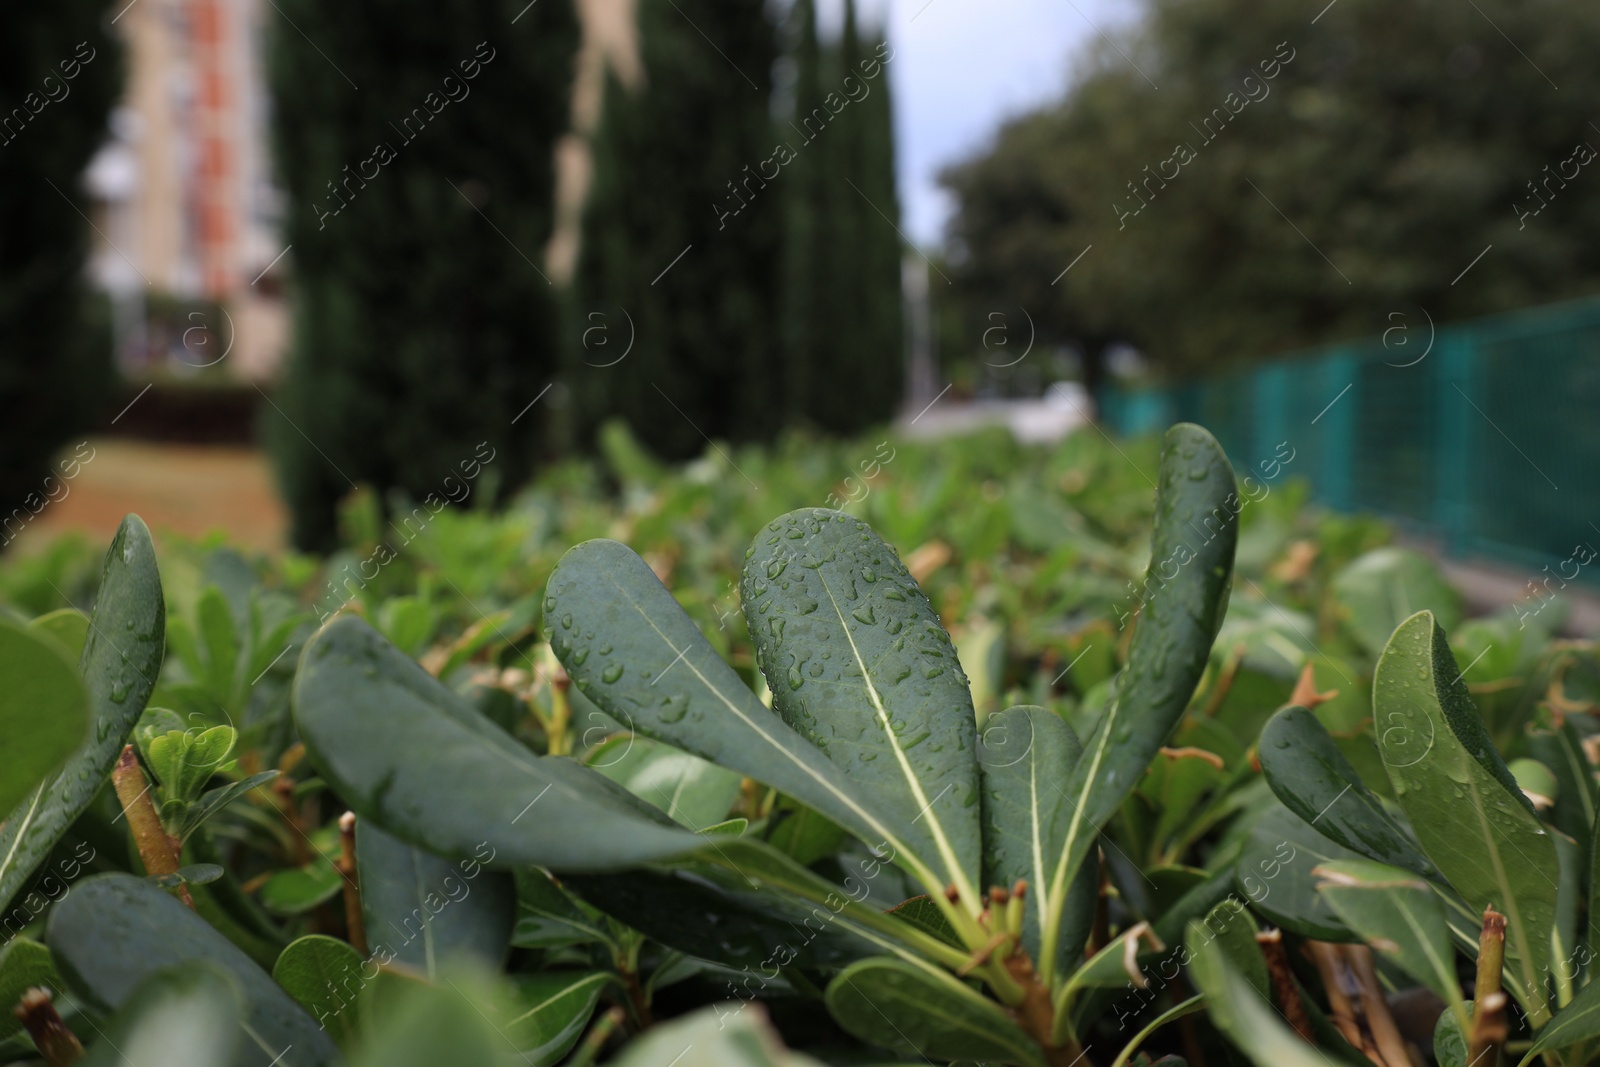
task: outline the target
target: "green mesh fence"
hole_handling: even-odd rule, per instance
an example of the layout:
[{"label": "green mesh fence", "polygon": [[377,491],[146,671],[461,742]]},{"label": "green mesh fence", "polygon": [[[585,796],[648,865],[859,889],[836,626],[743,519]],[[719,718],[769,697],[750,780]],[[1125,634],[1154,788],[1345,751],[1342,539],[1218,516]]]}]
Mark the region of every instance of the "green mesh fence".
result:
[{"label": "green mesh fence", "polygon": [[[1436,331],[1428,348],[1416,328],[1408,329],[1405,345],[1379,338],[1309,351],[1240,372],[1153,389],[1108,389],[1100,399],[1104,422],[1120,434],[1152,433],[1177,420],[1196,421],[1215,432],[1242,474],[1273,458],[1281,441],[1295,450],[1286,474],[1308,479],[1318,500],[1340,511],[1373,511],[1438,540],[1453,554],[1482,555],[1553,574],[1581,543],[1600,545],[1600,298],[1471,321]],[[1579,579],[1600,586],[1600,559],[1582,568]]]}]

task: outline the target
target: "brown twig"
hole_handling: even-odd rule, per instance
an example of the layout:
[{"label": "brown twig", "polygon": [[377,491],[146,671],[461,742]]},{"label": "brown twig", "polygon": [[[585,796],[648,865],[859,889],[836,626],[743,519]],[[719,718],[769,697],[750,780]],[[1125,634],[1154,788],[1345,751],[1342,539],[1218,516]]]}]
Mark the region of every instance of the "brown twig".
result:
[{"label": "brown twig", "polygon": [[336,865],[342,877],[342,887],[348,939],[351,945],[365,957],[368,953],[355,849],[355,833],[356,817],[354,812],[347,811],[339,820],[341,853]]},{"label": "brown twig", "polygon": [[[139,764],[132,745],[124,745],[112,775],[114,788],[120,801],[138,852],[148,874],[155,876],[175,875],[181,867],[181,846],[177,840],[166,833],[150,795],[150,786]],[[178,895],[191,909],[195,906],[186,884],[179,884]]]},{"label": "brown twig", "polygon": [[54,1005],[49,991],[38,987],[28,988],[12,1011],[28,1032],[45,1063],[52,1067],[67,1067],[83,1058],[82,1044],[66,1025]]},{"label": "brown twig", "polygon": [[1109,896],[1111,887],[1108,866],[1096,848],[1095,856],[1099,872],[1099,882],[1095,915],[1092,924],[1090,937],[1085,950],[1085,958],[1091,958],[1108,944],[1110,940]]},{"label": "brown twig", "polygon": [[1329,1018],[1347,1042],[1379,1067],[1385,1067],[1380,1055],[1372,1044],[1359,1022],[1355,1002],[1351,998],[1352,994],[1359,995],[1359,987],[1344,958],[1339,945],[1320,941],[1306,941],[1305,950],[1317,968],[1329,1006]]},{"label": "brown twig", "polygon": [[1359,984],[1362,1010],[1375,1045],[1388,1067],[1410,1067],[1412,1060],[1395,1020],[1390,1012],[1376,973],[1371,949],[1365,945],[1345,945],[1344,951]]},{"label": "brown twig", "polygon": [[1501,988],[1504,953],[1506,918],[1491,905],[1485,908],[1482,924],[1474,994],[1475,1003],[1471,1031],[1467,1036],[1467,1067],[1495,1067],[1499,1063],[1501,1047],[1510,1033],[1505,1010],[1506,998]]},{"label": "brown twig", "polygon": [[1290,1026],[1301,1039],[1311,1044],[1315,1043],[1307,1011],[1295,982],[1283,941],[1282,931],[1275,928],[1255,935],[1264,955],[1275,1001]]}]

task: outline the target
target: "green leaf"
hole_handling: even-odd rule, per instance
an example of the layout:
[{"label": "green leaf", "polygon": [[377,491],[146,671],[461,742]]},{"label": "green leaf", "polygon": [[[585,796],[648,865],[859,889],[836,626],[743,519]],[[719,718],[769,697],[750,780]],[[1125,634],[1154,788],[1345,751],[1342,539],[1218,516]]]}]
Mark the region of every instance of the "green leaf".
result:
[{"label": "green leaf", "polygon": [[323,1027],[331,1033],[340,1046],[348,1048],[356,1032],[359,1017],[357,996],[368,978],[362,974],[366,962],[358,951],[346,942],[323,935],[307,935],[289,944],[279,956],[272,971],[273,979]]},{"label": "green leaf", "polygon": [[266,784],[279,776],[280,772],[276,769],[261,772],[244,779],[207,791],[194,803],[186,809],[178,834],[180,841],[185,840],[209,819],[252,790]]},{"label": "green leaf", "polygon": [[876,810],[891,813],[905,831],[907,846],[938,873],[930,891],[954,883],[969,910],[980,907],[981,830],[973,702],[953,644],[923,592],[896,555],[864,522],[841,512],[815,508],[791,512],[772,521],[753,541],[741,575],[741,597],[758,663],[773,694],[773,706],[786,721],[820,749],[867,795]]},{"label": "green leaf", "polygon": [[536,756],[354,616],[339,616],[307,643],[294,689],[294,720],[318,770],[361,818],[419,847],[464,860],[486,842],[493,862],[501,866],[540,865],[558,869],[604,869],[633,864],[691,849],[701,843],[694,835],[656,823],[632,797],[599,774],[564,758]]},{"label": "green leaf", "polygon": [[90,727],[86,737],[61,768],[13,808],[0,826],[0,906],[8,906],[49,852],[104,785],[153,688],[162,663],[165,611],[153,545],[147,528],[136,515],[125,517],[105,557],[90,633],[79,662],[79,671],[89,695]]},{"label": "green leaf", "polygon": [[952,946],[961,947],[961,940],[944,914],[928,895],[918,895],[889,910],[889,914]]},{"label": "green leaf", "polygon": [[893,953],[909,960],[937,959],[956,967],[967,955],[913,925],[857,902],[867,898],[871,882],[885,870],[889,860],[866,859],[837,886],[754,839],[741,838],[708,842],[695,855],[643,870],[596,876],[568,875],[564,882],[591,903],[668,946],[736,966],[760,966],[763,970],[791,966],[835,966],[875,954]]},{"label": "green leaf", "polygon": [[1197,995],[1175,1005],[1155,1018],[1136,1034],[1123,1049],[1116,1059],[1112,1061],[1111,1067],[1126,1067],[1133,1055],[1148,1037],[1161,1027],[1177,1019],[1197,1012],[1205,1008],[1204,997]]},{"label": "green leaf", "polygon": [[[1230,462],[1213,437],[1201,427],[1181,422],[1168,430],[1163,444],[1150,567],[1146,575],[1145,599],[1129,649],[1128,662],[1111,703],[1085,741],[1084,751],[1063,784],[1073,815],[1047,889],[1053,899],[1060,899],[1098,839],[1098,831],[1125,799],[1180,719],[1206,666],[1212,644],[1226,609],[1241,504]],[[1046,925],[1041,942],[1041,977],[1052,983],[1065,923],[1065,911],[1056,911]]]},{"label": "green leaf", "polygon": [[6,681],[0,688],[0,784],[0,811],[10,811],[32,795],[84,742],[88,724],[88,693],[59,642],[45,634],[36,634],[8,620],[0,619],[0,677]]},{"label": "green leaf", "polygon": [[738,773],[724,769],[698,757],[636,735],[627,734],[609,738],[586,754],[583,762],[666,814],[677,822],[697,832],[723,820],[740,792],[742,778]]},{"label": "green leaf", "polygon": [[859,836],[865,842],[904,855],[903,833],[869,804],[855,784],[821,752],[763,704],[713,648],[643,560],[621,543],[600,539],[582,543],[565,553],[549,580],[545,604],[547,633],[554,651],[582,693],[633,732],[651,737],[767,784],[807,804]]},{"label": "green leaf", "polygon": [[838,851],[848,836],[845,830],[813,809],[791,798],[781,796],[766,821],[767,829],[765,840],[773,847],[789,855],[803,865],[809,865]]},{"label": "green leaf", "polygon": [[1229,960],[1221,943],[1210,938],[1201,923],[1191,923],[1186,941],[1190,954],[1189,976],[1206,1000],[1211,1022],[1259,1067],[1328,1067],[1329,1057],[1302,1040],[1284,1023],[1281,1015],[1268,999]]},{"label": "green leaf", "polygon": [[1448,628],[1460,621],[1460,598],[1431,561],[1414,549],[1386,546],[1369,551],[1343,568],[1334,578],[1330,591],[1345,624],[1358,643],[1371,655],[1378,657],[1401,622],[1421,610],[1433,610]]},{"label": "green leaf", "polygon": [[514,946],[528,948],[552,948],[592,942],[610,946],[614,942],[602,919],[591,915],[545,872],[536,868],[525,868],[515,873],[517,900],[517,918],[511,941]]},{"label": "green leaf", "polygon": [[1373,683],[1379,747],[1399,803],[1410,819],[1425,852],[1475,913],[1490,905],[1507,915],[1507,963],[1515,972],[1535,1026],[1549,1018],[1544,976],[1549,968],[1558,888],[1555,875],[1558,861],[1550,835],[1525,802],[1475,714],[1443,634],[1429,612],[1421,612],[1400,624],[1380,659]]},{"label": "green leaf", "polygon": [[1534,1042],[1520,1062],[1521,1066],[1531,1064],[1544,1052],[1557,1050],[1600,1036],[1600,982],[1591,977],[1589,983],[1537,1033]]},{"label": "green leaf", "polygon": [[160,730],[161,720],[149,727],[142,725],[136,729],[135,736],[146,762],[155,775],[166,801],[192,802],[222,765],[227,761],[237,741],[237,730],[227,725],[181,730]]},{"label": "green leaf", "polygon": [[410,966],[430,977],[437,976],[441,963],[464,956],[495,970],[504,962],[516,920],[516,886],[510,873],[484,870],[481,860],[493,853],[485,846],[478,859],[455,862],[416,848],[359,819],[356,828],[356,855],[363,912],[369,945],[374,955]]},{"label": "green leaf", "polygon": [[189,885],[196,886],[209,884],[220,880],[226,873],[224,868],[218,864],[202,863],[186,865],[169,874],[146,876],[152,882],[165,888],[175,888],[181,885]]},{"label": "green leaf", "polygon": [[59,994],[65,987],[56,969],[49,949],[44,944],[22,937],[14,937],[0,949],[0,1010],[0,1041],[22,1030],[22,1024],[9,1009],[15,1006],[29,988],[40,987]]},{"label": "green leaf", "polygon": [[627,1045],[607,1067],[668,1067],[675,1057],[683,1057],[678,1067],[690,1067],[685,1051],[693,1049],[693,1067],[822,1067],[819,1061],[783,1048],[760,1005],[746,1001],[735,1006],[715,1005],[686,1016],[656,1025]]},{"label": "green leaf", "polygon": [[499,1028],[516,1047],[520,1061],[536,1067],[552,1064],[564,1057],[577,1041],[592,1016],[599,997],[607,984],[615,982],[615,977],[606,972],[547,972],[535,975],[514,975],[510,980],[514,991],[507,1016],[499,1022]]},{"label": "green leaf", "polygon": [[[96,1027],[96,1037],[79,1067],[127,1067],[131,1064],[159,1064],[163,1067],[257,1067],[268,1063],[273,1053],[255,1046],[238,1023],[243,1003],[236,983],[225,969],[199,962],[155,972],[141,984],[105,1027]],[[291,1052],[284,1063],[311,1062],[293,1059]]]},{"label": "green leaf", "polygon": [[226,972],[238,987],[242,1002],[241,1015],[261,1049],[260,1067],[282,1052],[280,1067],[313,1067],[338,1061],[335,1044],[272,979],[242,952],[170,894],[132,875],[113,873],[86,878],[56,904],[47,928],[47,940],[61,973],[72,990],[94,1010],[111,1013],[129,1003],[139,986],[158,972],[171,967],[211,964]]},{"label": "green leaf", "polygon": [[1028,887],[1022,939],[1032,958],[1039,959],[1041,934],[1051,915],[1066,910],[1057,944],[1057,968],[1068,974],[1082,954],[1094,917],[1098,891],[1098,872],[1094,864],[1084,864],[1078,876],[1064,889],[1064,898],[1051,896],[1051,875],[1054,864],[1064,845],[1072,815],[1070,800],[1059,784],[1074,766],[1082,751],[1080,742],[1060,716],[1041,706],[1019,706],[991,715],[983,725],[978,752],[983,788],[984,884],[1011,887],[1024,880]]},{"label": "green leaf", "polygon": [[292,916],[305,914],[339,894],[343,885],[343,877],[328,857],[317,851],[308,863],[300,867],[274,870],[261,885],[258,895],[261,906],[275,915]]},{"label": "green leaf", "polygon": [[1348,941],[1355,937],[1329,903],[1316,890],[1315,868],[1330,862],[1362,859],[1361,855],[1333,842],[1281,804],[1273,804],[1253,826],[1242,848],[1235,871],[1235,884],[1240,894],[1264,917],[1292,933],[1319,940]]},{"label": "green leaf", "polygon": [[1468,1037],[1460,1019],[1467,1018],[1469,1027],[1472,1002],[1458,1002],[1452,1005],[1453,1010],[1447,1010],[1441,1013],[1435,1027],[1433,1038],[1435,1058],[1439,1067],[1470,1067],[1467,1061],[1468,1051]]},{"label": "green leaf", "polygon": [[45,614],[31,620],[28,625],[29,630],[42,633],[58,641],[69,654],[73,663],[77,662],[87,641],[90,623],[87,615],[74,608],[63,608]]},{"label": "green leaf", "polygon": [[213,585],[206,588],[200,597],[197,608],[198,628],[204,651],[205,676],[201,680],[223,706],[234,706],[244,679],[238,679],[241,642],[231,609],[221,589]]},{"label": "green leaf", "polygon": [[1121,989],[1144,979],[1129,964],[1138,960],[1138,947],[1142,942],[1150,950],[1160,952],[1164,946],[1145,922],[1127,927],[1085,962],[1067,975],[1053,996],[1054,1020],[1052,1039],[1057,1045],[1065,1044],[1069,1036],[1076,1036],[1076,1009],[1081,995],[1092,990]]},{"label": "green leaf", "polygon": [[1313,871],[1322,881],[1318,891],[1350,929],[1409,976],[1439,995],[1446,1004],[1458,1004],[1462,994],[1456,974],[1455,956],[1443,904],[1430,885],[1406,870],[1366,860],[1328,862]]},{"label": "green leaf", "polygon": [[[1507,766],[1520,791],[1541,810],[1554,804],[1559,797],[1560,787],[1555,774],[1540,761],[1529,758],[1512,760]],[[1541,805],[1537,798],[1541,798],[1548,803]]]},{"label": "green leaf", "polygon": [[845,969],[828,986],[825,997],[830,1012],[842,1028],[861,1040],[892,1051],[937,1060],[963,1060],[1043,1067],[1041,1048],[996,1004],[945,972],[880,957],[862,961]]},{"label": "green leaf", "polygon": [[1291,705],[1277,712],[1262,730],[1258,752],[1262,771],[1273,792],[1296,815],[1345,848],[1384,863],[1429,877],[1437,873],[1432,863],[1417,848],[1410,833],[1394,819],[1345,758],[1320,720],[1306,708]]},{"label": "green leaf", "polygon": [[437,986],[419,981],[398,980],[387,974],[369,986],[359,1006],[361,1037],[356,1043],[358,1051],[349,1059],[349,1067],[439,1067],[446,1064],[497,1065],[507,1053],[507,1039],[496,1032],[492,1016],[483,1006],[493,998],[493,992],[483,980],[452,979],[450,984]]}]

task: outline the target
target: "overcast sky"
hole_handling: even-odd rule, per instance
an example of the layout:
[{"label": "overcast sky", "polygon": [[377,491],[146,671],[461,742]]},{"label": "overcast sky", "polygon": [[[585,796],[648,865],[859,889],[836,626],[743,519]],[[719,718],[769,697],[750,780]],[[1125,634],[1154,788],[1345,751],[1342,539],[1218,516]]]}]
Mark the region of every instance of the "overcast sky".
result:
[{"label": "overcast sky", "polygon": [[[939,169],[971,154],[987,144],[1004,118],[1059,96],[1067,82],[1071,64],[1099,34],[1125,25],[1138,11],[1138,0],[858,0],[865,16],[880,23],[887,9],[890,41],[896,51],[890,65],[895,96],[899,182],[905,233],[916,243],[931,246],[939,243],[950,207],[935,183]],[[837,25],[844,0],[818,0],[824,30]]]}]

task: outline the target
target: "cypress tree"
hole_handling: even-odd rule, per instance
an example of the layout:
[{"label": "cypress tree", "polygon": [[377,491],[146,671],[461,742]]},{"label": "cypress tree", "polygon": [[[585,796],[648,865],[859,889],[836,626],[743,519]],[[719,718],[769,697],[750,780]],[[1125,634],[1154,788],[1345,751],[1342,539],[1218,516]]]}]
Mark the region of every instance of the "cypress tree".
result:
[{"label": "cypress tree", "polygon": [[326,549],[335,541],[336,504],[355,482],[371,483],[388,500],[455,500],[471,475],[483,475],[470,492],[505,491],[525,480],[547,432],[543,406],[527,407],[553,379],[559,363],[557,302],[540,262],[552,227],[553,141],[566,129],[578,26],[571,4],[558,0],[407,0],[403,2],[282,0],[270,57],[277,156],[288,198],[285,240],[291,245],[294,333],[287,378],[266,421],[281,480],[294,513],[293,540],[301,548]]},{"label": "cypress tree", "polygon": [[796,0],[790,11],[790,47],[794,70],[793,101],[779,136],[796,151],[796,158],[785,168],[782,267],[780,314],[784,377],[785,416],[792,422],[811,418],[824,403],[826,387],[819,360],[820,347],[827,334],[819,322],[828,288],[822,252],[825,218],[826,160],[809,140],[823,131],[805,124],[821,101],[823,57],[818,38],[814,0]]},{"label": "cypress tree", "polygon": [[771,410],[779,374],[772,336],[782,204],[781,185],[791,176],[774,148],[769,105],[777,36],[763,0],[640,0],[637,17],[644,84],[631,89],[610,75],[594,150],[594,178],[586,205],[573,308],[575,324],[568,374],[586,436],[603,417],[622,416],[649,447],[667,458],[700,454],[710,436],[742,441],[768,438],[780,427]]},{"label": "cypress tree", "polygon": [[[871,89],[859,104],[861,111],[856,117],[862,131],[859,184],[866,198],[857,197],[861,214],[862,291],[870,294],[862,327],[864,343],[862,402],[865,418],[880,420],[892,417],[901,402],[904,390],[904,345],[901,282],[902,240],[898,229],[900,214],[896,180],[892,97],[887,63],[893,60],[886,38],[879,34],[858,60],[852,74]],[[873,205],[896,223],[889,226]]]},{"label": "cypress tree", "polygon": [[121,49],[106,20],[112,10],[104,0],[59,0],[50,4],[17,6],[8,12],[6,32],[0,36],[0,190],[0,310],[0,447],[6,460],[0,471],[0,543],[8,543],[51,498],[59,498],[61,474],[49,465],[55,451],[73,435],[89,427],[102,409],[112,378],[110,337],[103,304],[90,297],[83,281],[89,242],[88,203],[81,184],[85,168],[106,134],[108,114],[122,83]]},{"label": "cypress tree", "polygon": [[898,206],[893,177],[892,127],[887,92],[888,77],[877,49],[863,48],[854,2],[847,0],[841,38],[829,47],[817,47],[811,0],[796,3],[796,97],[790,131],[802,138],[798,179],[789,188],[784,325],[792,378],[804,383],[798,404],[805,419],[823,430],[849,434],[893,416],[900,392]]}]

